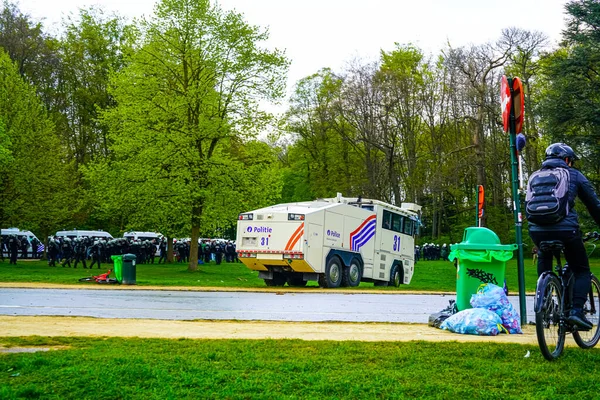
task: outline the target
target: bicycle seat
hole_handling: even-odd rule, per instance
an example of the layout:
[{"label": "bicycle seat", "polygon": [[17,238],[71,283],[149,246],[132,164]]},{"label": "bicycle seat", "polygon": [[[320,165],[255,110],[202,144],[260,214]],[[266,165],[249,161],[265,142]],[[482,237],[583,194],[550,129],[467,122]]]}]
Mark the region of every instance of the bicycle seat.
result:
[{"label": "bicycle seat", "polygon": [[539,250],[544,251],[549,251],[553,253],[558,252],[560,252],[564,247],[564,245],[562,241],[558,240],[554,240],[550,241],[544,241],[540,242]]}]

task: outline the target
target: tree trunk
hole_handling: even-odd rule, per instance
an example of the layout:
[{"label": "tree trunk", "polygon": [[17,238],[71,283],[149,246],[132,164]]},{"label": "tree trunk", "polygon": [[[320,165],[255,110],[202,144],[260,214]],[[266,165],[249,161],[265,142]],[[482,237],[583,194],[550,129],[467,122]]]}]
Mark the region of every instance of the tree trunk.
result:
[{"label": "tree trunk", "polygon": [[167,262],[172,263],[173,261],[173,238],[169,236],[167,236]]},{"label": "tree trunk", "polygon": [[189,260],[188,271],[198,271],[198,248],[199,246],[198,241],[199,237],[200,217],[202,213],[202,207],[198,206],[192,206],[192,218],[191,223],[192,227],[190,249],[190,255]]},{"label": "tree trunk", "polygon": [[189,260],[188,271],[198,271],[198,249],[199,227],[199,223],[194,220],[200,219],[193,217],[192,220],[192,227],[190,249],[190,255]]}]

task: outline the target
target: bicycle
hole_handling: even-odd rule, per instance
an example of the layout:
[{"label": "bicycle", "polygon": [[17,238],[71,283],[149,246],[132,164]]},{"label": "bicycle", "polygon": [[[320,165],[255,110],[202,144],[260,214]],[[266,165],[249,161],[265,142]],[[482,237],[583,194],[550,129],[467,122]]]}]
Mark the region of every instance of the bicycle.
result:
[{"label": "bicycle", "polygon": [[106,273],[95,276],[86,277],[82,278],[79,279],[79,282],[94,282],[102,284],[111,284],[118,283],[117,279],[114,279],[109,277],[112,271],[110,268]]},{"label": "bicycle", "polygon": [[[539,249],[544,252],[550,251],[558,263],[554,267],[555,271],[547,271],[541,274],[537,282],[535,301],[534,305],[536,333],[540,349],[544,357],[550,361],[554,360],[562,354],[567,334],[571,332],[574,340],[580,348],[587,349],[594,347],[600,339],[600,326],[599,322],[600,304],[600,281],[591,273],[591,287],[583,310],[586,317],[594,325],[590,331],[581,330],[566,321],[571,307],[574,276],[568,265],[562,266],[560,255],[564,246],[561,241],[542,241]],[[599,232],[586,235],[583,241],[597,241],[600,237]],[[595,244],[590,254],[596,249]]]}]

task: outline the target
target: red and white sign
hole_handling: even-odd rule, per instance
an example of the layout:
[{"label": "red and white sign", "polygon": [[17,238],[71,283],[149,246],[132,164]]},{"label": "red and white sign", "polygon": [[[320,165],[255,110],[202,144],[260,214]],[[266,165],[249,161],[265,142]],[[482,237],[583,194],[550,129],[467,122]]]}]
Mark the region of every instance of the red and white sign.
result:
[{"label": "red and white sign", "polygon": [[513,96],[515,119],[515,134],[523,133],[522,132],[524,117],[524,95],[523,86],[521,80],[516,76],[513,80]]},{"label": "red and white sign", "polygon": [[501,106],[503,122],[505,132],[509,131],[510,118],[511,102],[512,102],[511,97],[510,89],[507,78],[503,74],[501,81]]}]

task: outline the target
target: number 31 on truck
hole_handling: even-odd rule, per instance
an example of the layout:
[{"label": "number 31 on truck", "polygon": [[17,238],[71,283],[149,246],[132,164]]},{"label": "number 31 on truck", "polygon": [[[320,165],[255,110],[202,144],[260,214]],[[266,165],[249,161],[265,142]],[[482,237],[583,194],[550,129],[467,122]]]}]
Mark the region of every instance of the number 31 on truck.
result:
[{"label": "number 31 on truck", "polygon": [[267,286],[305,286],[308,281],[317,281],[321,287],[334,288],[342,286],[353,287],[363,282],[372,282],[377,286],[409,284],[414,271],[414,237],[417,232],[421,207],[413,203],[404,203],[399,207],[378,200],[345,198],[338,193],[337,197],[306,202],[280,204],[240,214],[238,219],[236,240],[238,257],[248,268],[258,271]]}]

